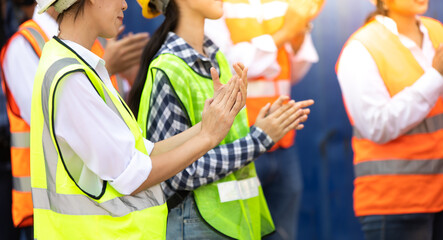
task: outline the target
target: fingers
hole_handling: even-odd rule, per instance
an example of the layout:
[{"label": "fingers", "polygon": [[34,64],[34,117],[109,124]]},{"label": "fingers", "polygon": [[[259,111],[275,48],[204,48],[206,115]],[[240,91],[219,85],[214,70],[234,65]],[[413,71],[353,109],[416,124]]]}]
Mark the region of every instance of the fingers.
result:
[{"label": "fingers", "polygon": [[272,104],[268,103],[262,108],[261,108],[258,114],[256,119],[259,120],[265,118],[268,113],[271,106],[271,105]]},{"label": "fingers", "polygon": [[243,67],[239,64],[241,63],[236,63],[232,65],[234,66],[233,67],[235,71],[238,76],[242,76],[242,71],[243,73],[244,64]]},{"label": "fingers", "polygon": [[219,75],[215,68],[213,67],[212,66],[210,70],[211,74],[211,75],[213,82],[214,93],[219,90],[222,86],[221,81],[220,83]]},{"label": "fingers", "polygon": [[223,88],[218,92],[216,96],[214,96],[214,104],[218,104],[221,102],[226,102],[226,96],[229,97],[232,92],[234,88],[235,82],[236,77],[234,77],[225,85],[223,85]]},{"label": "fingers", "polygon": [[275,101],[274,101],[273,105],[278,106],[282,106],[285,101],[289,100],[289,96],[283,95],[282,95]]},{"label": "fingers", "polygon": [[237,96],[235,100],[234,106],[232,108],[230,112],[231,117],[235,117],[242,108],[241,100],[242,98],[240,92],[237,92]]},{"label": "fingers", "polygon": [[297,102],[297,104],[300,104],[300,108],[305,108],[310,106],[314,104],[315,103],[314,100],[310,99],[309,100],[305,100]]}]

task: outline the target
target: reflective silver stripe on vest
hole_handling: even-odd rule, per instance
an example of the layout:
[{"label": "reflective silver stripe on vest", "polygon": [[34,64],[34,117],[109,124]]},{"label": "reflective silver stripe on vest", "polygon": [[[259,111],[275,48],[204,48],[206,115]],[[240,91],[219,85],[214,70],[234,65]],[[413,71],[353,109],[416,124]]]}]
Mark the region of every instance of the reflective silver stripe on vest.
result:
[{"label": "reflective silver stripe on vest", "polygon": [[45,40],[44,39],[39,32],[34,29],[30,27],[26,27],[25,29],[29,31],[36,41],[40,49],[41,50],[42,50],[45,44]]},{"label": "reflective silver stripe on vest", "polygon": [[98,36],[98,40],[103,48],[105,48],[107,44],[107,40],[105,38],[99,37]]},{"label": "reflective silver stripe on vest", "polygon": [[149,190],[141,192],[134,196],[124,196],[112,199],[108,201],[101,203],[96,202],[85,195],[74,195],[60,194],[40,188],[33,188],[32,192],[34,208],[50,210],[61,214],[74,215],[107,215],[115,217],[119,217],[124,216],[132,212],[142,210],[151,207],[161,205],[155,197],[156,194]]},{"label": "reflective silver stripe on vest", "polygon": [[30,133],[28,132],[15,132],[11,133],[11,147],[20,148],[29,148],[30,146]]},{"label": "reflective silver stripe on vest", "polygon": [[[49,112],[49,96],[52,83],[55,79],[56,74],[63,68],[73,64],[80,64],[75,58],[65,58],[57,61],[51,65],[44,77],[42,88],[42,104],[44,120],[43,134],[42,138],[46,165],[47,189],[35,188],[32,189],[34,208],[51,210],[58,213],[73,215],[109,215],[114,217],[118,217],[126,215],[134,211],[139,211],[150,207],[157,206],[165,203],[165,199],[159,184],[134,196],[125,196],[114,198],[102,203],[97,202],[85,195],[62,194],[56,193],[56,185],[55,178],[57,169],[58,155],[50,134],[49,127],[49,118],[53,114]],[[106,104],[123,119],[105,89],[104,92]]]},{"label": "reflective silver stripe on vest", "polygon": [[260,181],[259,181],[258,177],[253,177],[247,179],[234,181],[222,182],[217,184],[218,192],[219,192],[220,202],[226,202],[238,200],[243,200],[258,196],[259,192]]},{"label": "reflective silver stripe on vest", "polygon": [[438,160],[391,160],[371,161],[359,163],[355,166],[355,173],[356,177],[359,177],[375,175],[397,175],[418,174],[422,175],[437,174],[443,174],[443,158]]},{"label": "reflective silver stripe on vest", "polygon": [[30,177],[13,177],[13,189],[17,191],[24,192],[31,192],[31,181]]},{"label": "reflective silver stripe on vest", "polygon": [[45,165],[46,169],[47,185],[48,190],[55,192],[55,179],[57,167],[58,154],[52,141],[49,129],[49,102],[49,97],[51,85],[57,73],[63,68],[73,64],[80,64],[76,59],[72,58],[65,58],[57,61],[52,64],[48,69],[45,75],[43,80],[41,97],[43,114],[44,118],[44,123],[42,140],[45,159],[46,163]]},{"label": "reflective silver stripe on vest", "polygon": [[[424,120],[418,125],[403,135],[406,135],[423,134],[428,133],[432,133],[440,130],[443,129],[443,114],[441,114],[428,118]],[[353,136],[359,139],[364,139],[364,138],[360,132],[354,127],[353,130]]]}]

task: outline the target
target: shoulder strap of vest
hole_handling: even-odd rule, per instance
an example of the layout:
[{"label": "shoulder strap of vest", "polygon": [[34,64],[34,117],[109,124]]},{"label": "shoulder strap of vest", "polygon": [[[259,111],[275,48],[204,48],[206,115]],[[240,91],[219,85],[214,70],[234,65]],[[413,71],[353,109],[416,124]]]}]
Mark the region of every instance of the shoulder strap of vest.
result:
[{"label": "shoulder strap of vest", "polygon": [[437,20],[427,17],[421,17],[422,24],[428,29],[429,35],[434,47],[434,48],[438,48],[438,47],[442,42],[443,44],[443,27],[442,23]]},{"label": "shoulder strap of vest", "polygon": [[19,29],[18,33],[24,37],[31,45],[38,56],[39,58],[41,55],[41,53],[44,45],[49,39],[39,25],[33,20],[28,20],[19,27]]}]

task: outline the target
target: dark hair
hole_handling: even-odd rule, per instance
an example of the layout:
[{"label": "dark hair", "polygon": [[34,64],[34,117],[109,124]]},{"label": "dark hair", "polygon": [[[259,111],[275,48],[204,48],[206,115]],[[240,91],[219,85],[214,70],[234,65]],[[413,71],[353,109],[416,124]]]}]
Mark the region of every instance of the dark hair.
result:
[{"label": "dark hair", "polygon": [[376,15],[380,15],[387,16],[388,14],[388,10],[385,9],[384,0],[376,0],[376,10],[369,14],[366,19],[366,23],[372,20]]},{"label": "dark hair", "polygon": [[128,99],[128,104],[134,115],[136,118],[138,115],[139,107],[140,105],[141,97],[147,76],[149,66],[165,41],[168,34],[168,32],[175,30],[178,24],[179,14],[179,10],[174,0],[171,0],[168,5],[164,14],[165,16],[164,22],[161,25],[155,32],[145,47],[142,54],[141,59],[141,64],[136,78],[129,94]]},{"label": "dark hair", "polygon": [[61,23],[63,19],[65,14],[70,11],[73,11],[74,13],[74,22],[78,16],[78,15],[83,14],[85,3],[86,5],[86,0],[78,0],[67,9],[65,10],[57,16],[57,23],[59,24]]}]

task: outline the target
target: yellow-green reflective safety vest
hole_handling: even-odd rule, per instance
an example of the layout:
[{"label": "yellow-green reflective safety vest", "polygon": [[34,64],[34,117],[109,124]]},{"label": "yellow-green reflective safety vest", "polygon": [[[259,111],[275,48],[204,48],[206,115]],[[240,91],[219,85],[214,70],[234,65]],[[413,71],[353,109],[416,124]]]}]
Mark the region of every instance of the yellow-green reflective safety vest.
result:
[{"label": "yellow-green reflective safety vest", "polygon": [[119,193],[108,183],[104,180],[102,191],[97,197],[82,190],[77,184],[67,168],[57,139],[54,133],[54,126],[56,99],[56,92],[61,81],[70,73],[81,72],[87,76],[97,92],[110,109],[120,116],[132,133],[135,139],[137,149],[148,156],[141,132],[134,117],[122,100],[114,96],[104,84],[96,73],[84,60],[58,39],[54,38],[45,45],[35,79],[32,102],[31,139],[31,180],[34,210],[34,239],[166,239],[166,231],[167,208],[163,193],[158,185],[134,196],[125,196]]},{"label": "yellow-green reflective safety vest", "polygon": [[[256,173],[254,162],[218,181],[195,189],[194,194],[198,210],[207,223],[220,232],[232,238],[241,239],[261,239],[261,237],[274,231],[274,225]],[[213,84],[212,79],[204,77],[194,71],[180,58],[171,54],[161,54],[150,65],[141,99],[138,121],[143,133],[146,133],[149,116],[149,109],[152,91],[157,71],[161,71],[165,73],[185,110],[192,126],[200,122],[205,100],[213,96]],[[229,143],[245,136],[249,133],[246,110],[244,108],[236,118],[230,131],[221,144]],[[220,79],[222,83],[228,82],[232,75],[227,61],[222,53],[218,52],[216,57],[221,69]]]}]

